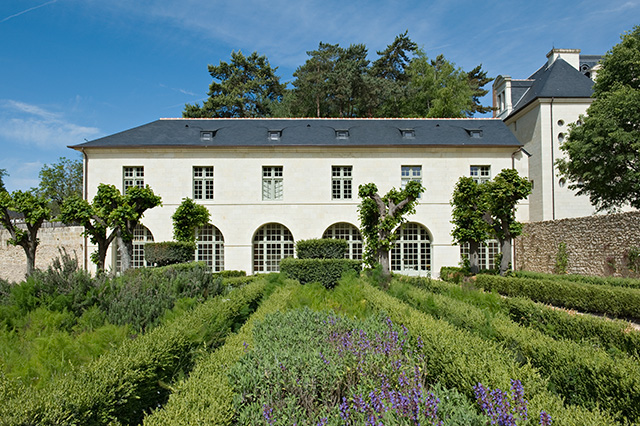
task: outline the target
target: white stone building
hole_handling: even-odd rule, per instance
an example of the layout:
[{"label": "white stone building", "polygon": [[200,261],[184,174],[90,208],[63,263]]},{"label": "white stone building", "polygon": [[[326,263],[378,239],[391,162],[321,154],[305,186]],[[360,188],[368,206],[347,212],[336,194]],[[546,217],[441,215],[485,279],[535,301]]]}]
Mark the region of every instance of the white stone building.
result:
[{"label": "white stone building", "polygon": [[529,198],[530,206],[529,217],[531,221],[538,221],[587,216],[595,212],[587,196],[576,196],[574,191],[569,190],[567,183],[558,176],[554,162],[565,154],[559,149],[569,132],[569,124],[577,122],[580,115],[585,113],[592,101],[593,81],[600,66],[598,62],[601,57],[592,55],[581,55],[579,49],[552,49],[547,56],[547,62],[527,79],[517,80],[505,75],[496,77],[493,86],[494,116],[503,120],[531,156],[529,158],[529,176],[533,184],[533,191]]},{"label": "white stone building", "polygon": [[[460,260],[460,247],[452,245],[449,200],[459,176],[472,175],[480,179],[489,179],[505,168],[516,168],[522,176],[528,176],[528,162],[521,149],[522,145],[500,119],[162,119],[139,127],[72,147],[84,154],[86,199],[92,200],[100,183],[114,184],[122,191],[131,185],[149,185],[162,199],[163,205],[146,212],[136,236],[135,264],[142,265],[144,241],[168,241],[172,239],[172,215],[184,197],[189,197],[211,210],[211,225],[198,231],[197,259],[207,261],[214,270],[243,270],[249,273],[277,271],[281,257],[294,255],[294,241],[324,237],[347,238],[350,245],[349,257],[360,258],[362,251],[357,207],[360,201],[357,194],[359,184],[374,182],[383,194],[393,187],[400,187],[410,180],[420,180],[425,187],[415,214],[410,217],[391,256],[392,270],[408,274],[437,275],[441,266],[457,265]],[[518,208],[519,220],[529,220],[528,201]],[[112,246],[106,265],[116,268],[115,250]],[[85,264],[91,269],[87,254],[96,249],[86,242]]]}]

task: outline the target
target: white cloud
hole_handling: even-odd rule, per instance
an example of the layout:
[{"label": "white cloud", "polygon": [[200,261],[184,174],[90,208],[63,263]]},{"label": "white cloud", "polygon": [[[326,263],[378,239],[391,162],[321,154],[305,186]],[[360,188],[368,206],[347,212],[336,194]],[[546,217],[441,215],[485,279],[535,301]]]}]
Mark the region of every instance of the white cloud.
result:
[{"label": "white cloud", "polygon": [[30,145],[49,150],[56,150],[65,146],[80,143],[86,138],[93,138],[101,132],[98,128],[79,125],[65,119],[63,114],[50,111],[40,106],[13,100],[1,100],[0,105],[0,138],[8,143]]}]

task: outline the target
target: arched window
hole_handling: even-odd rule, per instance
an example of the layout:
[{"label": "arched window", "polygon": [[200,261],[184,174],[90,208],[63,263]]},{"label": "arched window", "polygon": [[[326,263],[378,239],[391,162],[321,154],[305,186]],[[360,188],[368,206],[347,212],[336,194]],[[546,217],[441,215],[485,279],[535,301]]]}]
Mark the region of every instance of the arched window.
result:
[{"label": "arched window", "polygon": [[[496,240],[488,240],[479,244],[479,269],[496,269],[496,263],[500,250],[499,242]],[[469,243],[465,243],[460,246],[461,261],[469,256]]]},{"label": "arched window", "polygon": [[209,224],[196,229],[196,246],[195,259],[198,261],[205,261],[215,273],[224,270],[224,237],[217,227]]},{"label": "arched window", "polygon": [[281,259],[294,256],[294,241],[291,233],[287,227],[277,223],[270,223],[263,226],[256,231],[253,240],[253,266],[254,272],[278,272]]},{"label": "arched window", "polygon": [[423,271],[431,271],[431,249],[429,233],[425,227],[416,223],[407,223],[402,225],[398,232],[398,238],[393,249],[391,251],[391,270],[396,272]]},{"label": "arched window", "polygon": [[[153,242],[154,240],[152,233],[143,225],[138,223],[134,229],[133,236],[133,243],[131,264],[131,268],[138,268],[152,266],[153,265],[145,261],[144,250],[145,244],[148,242]],[[114,247],[116,255],[116,270],[121,273],[122,271],[120,252],[117,247],[117,244],[114,244]]]},{"label": "arched window", "polygon": [[330,226],[324,233],[322,238],[342,239],[347,241],[348,245],[348,249],[345,258],[357,260],[362,260],[362,250],[363,244],[361,235],[358,228],[348,223],[341,222]]}]

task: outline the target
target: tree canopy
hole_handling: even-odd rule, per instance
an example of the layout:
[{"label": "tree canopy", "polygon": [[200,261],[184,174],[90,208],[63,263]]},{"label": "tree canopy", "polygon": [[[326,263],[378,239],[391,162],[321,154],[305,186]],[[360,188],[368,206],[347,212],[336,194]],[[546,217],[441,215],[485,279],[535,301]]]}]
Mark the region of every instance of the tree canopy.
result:
[{"label": "tree canopy", "polygon": [[206,207],[195,203],[191,198],[185,197],[172,216],[173,224],[173,233],[175,241],[183,242],[187,242],[195,244],[195,232],[196,228],[208,224],[210,219],[210,212]]},{"label": "tree canopy", "polygon": [[562,176],[571,182],[568,188],[576,190],[578,195],[587,195],[597,210],[616,211],[626,204],[640,209],[640,26],[636,26],[631,32],[622,35],[622,41],[611,49],[604,57],[594,85],[594,101],[580,119],[582,123],[572,125],[569,136],[566,141],[560,148],[566,153],[566,158],[558,159],[557,166]]},{"label": "tree canopy", "polygon": [[4,176],[8,176],[6,169],[0,169],[0,192],[6,191],[6,189],[4,185],[3,178]]},{"label": "tree canopy", "polygon": [[471,117],[475,112],[484,113],[492,108],[480,105],[480,98],[489,92],[483,87],[491,81],[480,65],[467,73],[440,55],[431,61],[405,31],[383,50],[376,52],[378,56],[373,62],[369,59],[367,47],[363,44],[352,44],[344,49],[340,45],[320,42],[316,50],[307,51],[308,59],[295,70],[291,90],[282,85],[265,57],[254,52],[249,58],[233,51],[231,63],[221,62],[219,66],[209,65],[209,71],[214,80],[210,87],[208,100],[201,106],[186,104],[183,117],[418,117]]},{"label": "tree canopy", "polygon": [[363,199],[358,207],[361,225],[360,229],[364,240],[364,250],[363,257],[366,263],[372,267],[379,263],[382,267],[383,275],[388,277],[390,273],[389,262],[389,252],[393,247],[397,238],[397,230],[406,220],[407,215],[414,214],[418,198],[424,189],[421,183],[416,181],[409,181],[403,191],[393,188],[384,196],[379,196],[377,186],[373,183],[359,185],[359,197]]},{"label": "tree canopy", "polygon": [[[27,259],[27,275],[31,275],[35,269],[35,262],[36,252],[39,242],[37,234],[43,223],[51,218],[51,211],[49,207],[49,200],[30,191],[15,191],[10,194],[4,190],[0,192],[0,223],[9,233],[11,237],[7,241],[10,245],[20,246],[24,249]],[[19,226],[15,221],[16,217],[12,216],[10,212],[17,213],[24,222],[26,230]]]},{"label": "tree canopy", "polygon": [[240,51],[231,53],[231,63],[220,61],[219,65],[209,65],[208,69],[210,74],[214,79],[209,88],[208,97],[202,106],[186,104],[182,115],[187,118],[220,117],[224,118],[235,117],[246,118],[271,116],[272,103],[280,102],[286,86],[281,84],[276,73],[277,67],[272,69],[266,56],[260,56],[256,51],[247,57]]},{"label": "tree canopy", "polygon": [[64,223],[78,223],[85,227],[84,235],[90,237],[92,243],[97,245],[97,251],[91,254],[91,259],[97,266],[98,271],[104,271],[107,249],[114,239],[118,239],[123,271],[129,268],[131,257],[131,244],[133,237],[133,231],[146,210],[161,205],[161,198],[153,193],[148,185],[144,188],[130,187],[124,196],[114,185],[100,184],[92,203],[79,197],[71,197],[63,202],[60,218]]},{"label": "tree canopy", "polygon": [[52,201],[52,209],[55,216],[59,213],[60,207],[65,200],[73,196],[78,197],[82,197],[83,171],[83,164],[81,160],[75,160],[62,157],[57,162],[50,165],[45,164],[39,172],[40,183],[37,189],[38,194]]}]

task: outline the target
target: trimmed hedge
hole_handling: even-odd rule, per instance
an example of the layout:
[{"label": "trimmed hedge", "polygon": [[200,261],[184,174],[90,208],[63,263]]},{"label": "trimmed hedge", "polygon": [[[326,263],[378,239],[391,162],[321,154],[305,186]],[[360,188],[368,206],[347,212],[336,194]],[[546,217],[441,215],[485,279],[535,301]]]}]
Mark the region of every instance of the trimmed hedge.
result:
[{"label": "trimmed hedge", "polygon": [[398,276],[394,280],[435,293],[446,295],[492,312],[500,311],[509,317],[513,321],[525,326],[533,328],[551,337],[567,339],[605,349],[612,354],[622,352],[640,359],[640,332],[633,329],[627,321],[607,319],[587,314],[581,315],[554,308],[522,297],[492,297],[491,293],[478,292],[466,287],[422,277],[412,277]]},{"label": "trimmed hedge", "polygon": [[640,290],[634,289],[585,284],[559,280],[543,280],[520,278],[508,278],[486,275],[478,275],[475,281],[476,285],[487,291],[494,291],[507,296],[522,296],[535,301],[585,312],[604,314],[616,317],[640,319]]},{"label": "trimmed hedge", "polygon": [[551,387],[569,402],[590,409],[602,407],[622,420],[626,419],[636,422],[640,419],[640,366],[636,359],[620,356],[612,358],[603,350],[565,340],[557,341],[536,330],[518,325],[499,314],[493,317],[488,315],[486,311],[443,295],[437,295],[415,288],[397,288],[402,285],[398,283],[390,290],[418,308],[430,314],[489,339],[500,342],[519,359],[528,361],[549,379]]},{"label": "trimmed hedge", "polygon": [[253,328],[256,322],[261,321],[269,314],[285,309],[293,291],[298,285],[291,280],[286,286],[275,291],[257,310],[240,330],[237,334],[229,337],[224,345],[209,356],[198,362],[188,378],[177,384],[173,393],[166,404],[161,408],[144,418],[144,425],[148,426],[159,425],[173,425],[177,426],[186,425],[220,425],[229,426],[234,425],[234,406],[233,399],[234,395],[228,374],[228,369],[236,363],[245,352],[253,346]]},{"label": "trimmed hedge", "polygon": [[195,245],[190,242],[181,242],[169,241],[167,242],[152,242],[145,244],[144,252],[146,261],[156,266],[163,266],[180,263],[190,262],[194,260]]},{"label": "trimmed hedge", "polygon": [[578,406],[565,406],[562,398],[547,389],[547,382],[530,364],[516,359],[501,344],[486,340],[467,331],[459,329],[445,321],[436,319],[417,310],[389,295],[368,285],[363,285],[363,292],[367,303],[373,305],[376,309],[386,312],[395,323],[404,324],[412,335],[421,337],[424,343],[423,352],[428,362],[427,366],[431,379],[448,388],[455,388],[474,401],[472,387],[479,383],[491,388],[510,389],[510,379],[521,379],[529,404],[529,413],[539,413],[542,409],[551,414],[554,424],[573,426],[613,425],[617,424],[609,415],[595,409],[591,410]]},{"label": "trimmed hedge", "polygon": [[314,282],[319,282],[327,288],[333,288],[345,272],[354,271],[357,275],[362,269],[362,265],[361,261],[346,259],[302,259],[284,258],[280,264],[280,271],[289,277],[298,281],[302,284]]},{"label": "trimmed hedge", "polygon": [[296,251],[298,259],[343,259],[348,249],[348,244],[346,240],[338,239],[311,239],[307,240],[301,240],[296,243]]},{"label": "trimmed hedge", "polygon": [[604,285],[618,287],[623,287],[640,289],[640,279],[616,277],[609,277],[589,276],[574,274],[561,275],[559,274],[549,274],[537,272],[523,271],[517,271],[514,276],[521,278],[543,279],[560,280],[579,282],[597,285]]},{"label": "trimmed hedge", "polygon": [[140,424],[145,413],[165,402],[169,395],[170,383],[177,377],[189,371],[193,364],[194,356],[203,349],[218,347],[224,342],[228,334],[255,309],[267,286],[267,280],[260,280],[233,292],[225,298],[221,296],[206,302],[169,323],[126,343],[88,365],[73,371],[39,391],[32,390],[0,405],[0,425],[67,424],[99,425],[114,424]]}]

